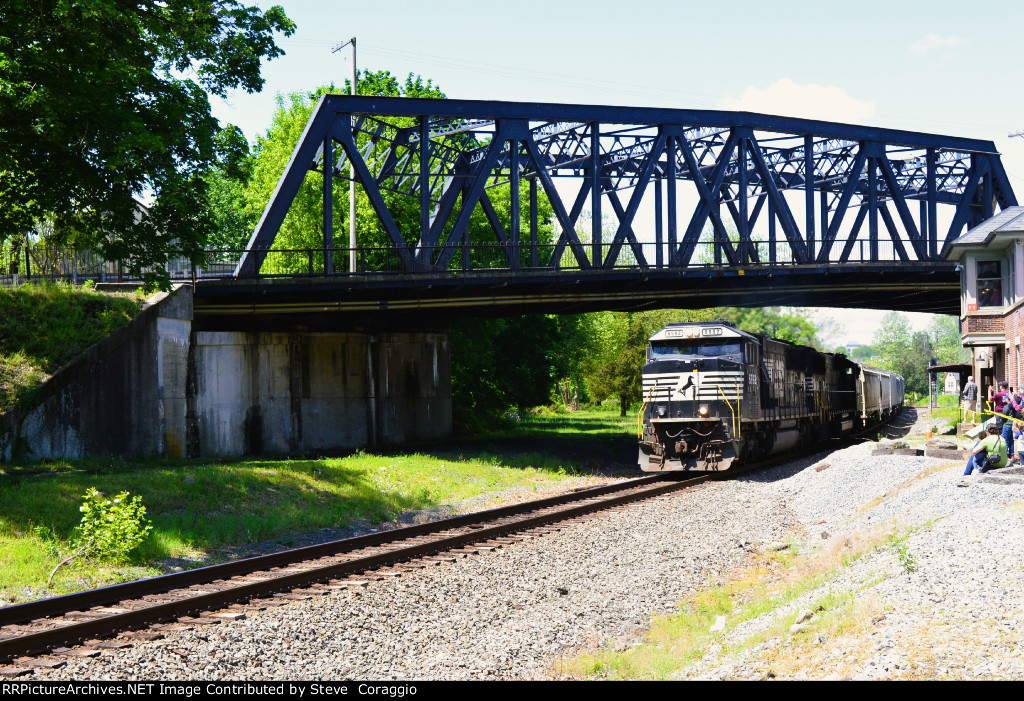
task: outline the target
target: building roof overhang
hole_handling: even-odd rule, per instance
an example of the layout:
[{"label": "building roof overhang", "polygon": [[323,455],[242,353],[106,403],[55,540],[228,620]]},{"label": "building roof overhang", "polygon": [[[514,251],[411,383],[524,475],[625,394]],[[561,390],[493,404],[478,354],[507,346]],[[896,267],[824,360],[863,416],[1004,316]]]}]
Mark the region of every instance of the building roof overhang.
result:
[{"label": "building roof overhang", "polygon": [[1001,211],[984,222],[966,232],[950,244],[950,249],[947,257],[950,261],[960,259],[970,250],[980,249],[1001,248],[1000,244],[1009,245],[1013,240],[1024,239],[1024,206],[1011,206]]},{"label": "building roof overhang", "polygon": [[1004,335],[1000,333],[970,333],[962,336],[962,345],[965,347],[990,346],[999,346],[1001,347],[1006,345],[1006,339]]}]

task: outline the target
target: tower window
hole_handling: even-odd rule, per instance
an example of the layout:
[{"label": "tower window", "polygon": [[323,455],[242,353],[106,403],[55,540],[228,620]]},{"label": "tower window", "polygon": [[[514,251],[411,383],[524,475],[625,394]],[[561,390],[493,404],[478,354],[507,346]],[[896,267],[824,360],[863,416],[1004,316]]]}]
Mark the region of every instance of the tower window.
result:
[{"label": "tower window", "polygon": [[979,307],[997,307],[1003,305],[1002,288],[1001,261],[977,261],[977,297]]}]

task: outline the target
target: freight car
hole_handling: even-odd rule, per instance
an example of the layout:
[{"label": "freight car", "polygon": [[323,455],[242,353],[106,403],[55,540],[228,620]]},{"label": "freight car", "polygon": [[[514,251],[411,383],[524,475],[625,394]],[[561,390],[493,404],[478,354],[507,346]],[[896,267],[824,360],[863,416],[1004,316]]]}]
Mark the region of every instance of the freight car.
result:
[{"label": "freight car", "polygon": [[815,349],[741,330],[727,321],[673,323],[651,336],[643,372],[643,403],[638,419],[639,467],[646,472],[690,470],[725,471],[770,455],[783,453],[883,423],[899,412],[904,400],[903,378],[897,374],[858,363],[841,354],[822,353]]}]

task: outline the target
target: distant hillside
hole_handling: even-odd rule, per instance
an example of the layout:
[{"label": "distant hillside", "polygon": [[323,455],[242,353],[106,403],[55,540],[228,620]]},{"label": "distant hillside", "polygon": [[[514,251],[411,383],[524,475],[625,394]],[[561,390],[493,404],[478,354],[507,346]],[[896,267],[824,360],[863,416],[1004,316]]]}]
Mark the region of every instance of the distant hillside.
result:
[{"label": "distant hillside", "polygon": [[87,347],[130,322],[139,313],[144,297],[141,293],[111,294],[63,284],[45,284],[0,289],[0,414],[30,398],[34,388],[43,382],[55,371]]}]

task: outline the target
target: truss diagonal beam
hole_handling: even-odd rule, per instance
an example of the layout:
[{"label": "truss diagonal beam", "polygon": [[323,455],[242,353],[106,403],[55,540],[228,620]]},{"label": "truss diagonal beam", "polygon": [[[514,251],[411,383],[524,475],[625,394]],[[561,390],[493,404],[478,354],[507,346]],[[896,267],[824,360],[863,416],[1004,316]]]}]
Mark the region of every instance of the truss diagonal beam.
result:
[{"label": "truss diagonal beam", "polygon": [[[713,218],[716,236],[721,236],[727,241],[718,211],[717,193],[721,192],[729,160],[738,140],[735,133],[731,133],[719,157],[720,159],[711,174],[711,185],[705,182],[697,160],[686,140],[677,136],[676,141],[686,156],[689,169],[697,186],[700,202],[689,223],[680,245],[671,254],[670,260],[676,264],[684,266],[688,264],[694,252],[704,226],[709,217]],[[731,264],[735,264],[732,252],[728,251]]]},{"label": "truss diagonal beam", "polygon": [[575,221],[570,218],[549,173],[543,166],[543,159],[538,147],[531,134],[527,133],[522,135],[522,140],[526,147],[530,158],[534,163],[537,175],[552,207],[556,218],[569,245],[578,264],[582,268],[587,269],[591,267],[591,263],[588,259],[585,251],[575,231]]},{"label": "truss diagonal beam", "polygon": [[[306,246],[323,250],[324,274],[332,273],[335,184],[354,178],[392,252],[383,259],[398,261],[405,272],[436,273],[455,269],[454,254],[462,249],[464,267],[470,263],[470,245],[502,245],[505,254],[488,262],[517,270],[573,267],[598,272],[634,263],[645,269],[726,266],[844,263],[862,247],[868,260],[910,265],[918,261],[940,261],[963,228],[1017,202],[993,142],[939,135],[746,113],[551,104],[412,99],[330,95],[320,98],[235,271],[236,275],[257,275],[309,171],[313,171],[324,202]],[[525,177],[530,184],[530,262],[519,261],[520,207],[518,185]],[[606,200],[617,218],[614,235],[604,239],[600,204]],[[538,209],[549,204],[556,235],[546,238],[547,222],[537,222]],[[480,206],[488,226],[477,230],[472,214]],[[879,219],[893,245],[879,249]],[[706,245],[710,253],[694,261],[696,247]],[[586,246],[576,227],[591,229]],[[556,184],[559,178],[576,181],[569,189]],[[577,192],[570,208],[562,198]],[[580,220],[589,199],[592,213]],[[652,208],[657,214],[656,225],[649,224]],[[869,235],[859,240],[864,221]],[[952,222],[940,233],[938,222]]]},{"label": "truss diagonal beam", "polygon": [[[702,229],[707,218],[710,217],[713,227],[713,238],[722,247],[730,263],[735,265],[735,253],[732,248],[726,228],[723,222],[712,191],[702,177],[694,177],[693,181],[697,189],[701,202],[707,204],[707,214],[704,219],[698,223],[692,219],[683,240],[683,247],[689,246],[688,237],[690,229],[698,226]],[[702,172],[693,150],[685,137],[677,135],[673,137],[673,143],[683,154],[686,166],[692,174]],[[693,246],[684,249],[687,262],[692,255],[697,240],[693,238]],[[727,161],[729,152],[727,148],[723,153]],[[720,182],[712,172],[712,178]],[[724,171],[720,174],[724,180]],[[698,230],[697,237],[701,236]]]}]

